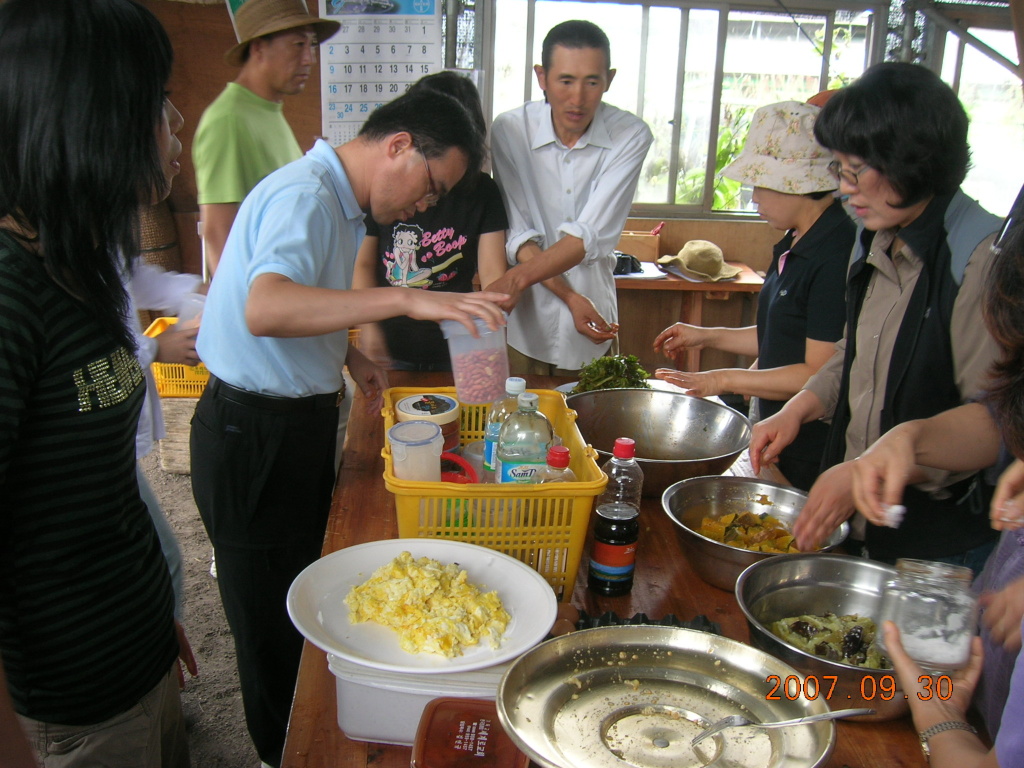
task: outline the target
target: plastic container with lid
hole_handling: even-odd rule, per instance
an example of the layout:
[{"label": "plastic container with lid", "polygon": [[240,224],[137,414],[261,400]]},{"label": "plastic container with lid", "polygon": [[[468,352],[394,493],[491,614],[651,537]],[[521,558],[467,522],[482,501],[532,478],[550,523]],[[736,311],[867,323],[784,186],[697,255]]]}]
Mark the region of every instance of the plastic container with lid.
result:
[{"label": "plastic container with lid", "polygon": [[527,768],[530,759],[516,747],[499,722],[494,700],[444,697],[432,700],[424,710],[419,723],[411,759],[411,768]]},{"label": "plastic container with lid", "polygon": [[503,395],[506,380],[509,374],[505,327],[492,331],[482,319],[474,318],[478,337],[473,337],[462,323],[451,320],[442,320],[440,325],[449,347],[456,392],[460,402],[470,404],[490,403]]},{"label": "plastic container with lid", "polygon": [[440,458],[443,448],[443,439],[441,429],[436,423],[420,420],[412,420],[395,424],[388,432],[394,463],[394,475],[402,480],[436,482],[441,481],[441,469]]},{"label": "plastic container with lid", "polygon": [[427,392],[406,397],[397,402],[395,406],[395,415],[398,422],[414,420],[430,421],[440,426],[443,438],[443,450],[447,452],[458,452],[460,445],[460,404],[454,397]]},{"label": "plastic container with lid", "polygon": [[479,670],[457,673],[421,674],[394,672],[367,667],[328,653],[329,669],[336,679],[338,725],[349,739],[411,746],[415,742],[418,724],[427,705],[438,697],[494,699],[502,676],[509,664],[504,664]]}]

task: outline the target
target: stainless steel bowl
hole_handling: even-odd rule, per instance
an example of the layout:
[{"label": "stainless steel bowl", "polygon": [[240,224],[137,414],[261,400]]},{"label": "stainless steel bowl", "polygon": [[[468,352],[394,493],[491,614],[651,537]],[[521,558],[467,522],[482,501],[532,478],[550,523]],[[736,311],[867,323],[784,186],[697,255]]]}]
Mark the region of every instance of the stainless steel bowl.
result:
[{"label": "stainless steel bowl", "polygon": [[824,764],[834,748],[835,725],[823,722],[772,730],[729,728],[691,748],[690,740],[720,717],[739,713],[760,723],[828,711],[823,700],[767,698],[770,676],[795,676],[794,669],[763,652],[738,641],[690,629],[643,625],[604,627],[576,632],[544,642],[517,659],[504,674],[497,692],[498,719],[522,751],[543,768],[695,768],[712,764],[746,768],[809,768]]},{"label": "stainless steel bowl", "polygon": [[[776,554],[755,552],[715,541],[698,533],[703,516],[716,517],[729,512],[741,513],[747,511],[757,514],[767,512],[791,528],[806,501],[806,493],[797,489],[751,478],[723,476],[693,478],[679,482],[666,489],[662,497],[662,508],[673,522],[678,537],[691,565],[704,580],[718,588],[731,591],[740,573],[753,563],[781,556]],[[839,545],[848,535],[848,524],[844,522],[823,544],[822,551],[828,551]]]},{"label": "stainless steel bowl", "polygon": [[839,615],[853,614],[877,618],[885,583],[895,575],[895,569],[869,560],[834,554],[802,554],[783,556],[753,564],[742,573],[736,583],[735,592],[738,603],[747,620],[753,644],[798,670],[801,682],[814,675],[825,692],[836,681],[828,702],[833,709],[864,706],[874,708],[877,714],[854,719],[869,721],[891,720],[905,715],[910,708],[892,670],[872,670],[826,660],[801,650],[774,635],[766,626],[773,621],[799,615],[820,615],[829,612]]},{"label": "stainless steel bowl", "polygon": [[657,498],[670,484],[686,478],[719,474],[727,469],[749,445],[751,430],[750,421],[733,409],[718,403],[678,392],[638,389],[615,389],[589,392],[567,396],[568,406],[577,412],[577,425],[585,441],[593,446],[604,460],[610,458],[616,437],[632,437],[636,442],[636,458],[644,473],[643,495]]}]

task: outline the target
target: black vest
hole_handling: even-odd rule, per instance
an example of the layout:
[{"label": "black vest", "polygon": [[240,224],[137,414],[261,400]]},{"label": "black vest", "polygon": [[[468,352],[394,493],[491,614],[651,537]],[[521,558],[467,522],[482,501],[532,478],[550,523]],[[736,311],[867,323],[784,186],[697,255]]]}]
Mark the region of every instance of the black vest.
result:
[{"label": "black vest", "polygon": [[[898,233],[924,264],[898,332],[888,374],[880,421],[881,433],[904,421],[927,418],[964,402],[955,382],[950,328],[953,307],[967,263],[979,243],[998,229],[1000,221],[960,191],[952,195],[934,198],[919,218]],[[931,559],[959,554],[998,536],[989,525],[988,505],[993,489],[975,475],[949,487],[949,498],[939,499],[908,485],[903,501],[908,513],[899,529],[868,525],[865,542],[872,557],[889,560],[900,557]],[[837,464],[845,459],[847,425],[850,419],[849,384],[851,367],[856,356],[856,326],[874,269],[866,260],[875,233],[862,230],[848,276],[846,351],[836,411],[831,424],[822,468]]]}]

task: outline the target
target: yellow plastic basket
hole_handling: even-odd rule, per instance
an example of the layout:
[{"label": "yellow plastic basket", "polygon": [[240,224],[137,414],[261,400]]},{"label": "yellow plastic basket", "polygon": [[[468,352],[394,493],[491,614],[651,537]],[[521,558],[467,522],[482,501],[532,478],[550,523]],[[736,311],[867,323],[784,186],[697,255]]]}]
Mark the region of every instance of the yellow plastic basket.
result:
[{"label": "yellow plastic basket", "polygon": [[[399,537],[452,537],[502,552],[528,564],[544,576],[559,596],[567,598],[572,592],[595,499],[604,489],[607,479],[596,463],[597,452],[585,443],[576,424],[576,413],[566,406],[563,394],[552,390],[529,390],[539,395],[539,405],[570,452],[571,466],[578,482],[537,485],[499,484],[470,484],[407,481],[396,478],[387,433],[396,422],[395,404],[409,396],[425,393],[437,393],[455,397],[454,387],[430,389],[392,388],[384,392],[385,444],[382,452],[385,462],[384,478],[386,488],[395,494]],[[460,441],[464,445],[484,438],[488,404],[472,405],[462,404]]]},{"label": "yellow plastic basket", "polygon": [[[204,365],[190,366],[153,362],[152,368],[158,392],[161,397],[199,397],[202,393],[209,377],[209,372]],[[170,326],[178,322],[177,317],[161,317],[154,320],[144,333],[149,337],[156,337]]]}]

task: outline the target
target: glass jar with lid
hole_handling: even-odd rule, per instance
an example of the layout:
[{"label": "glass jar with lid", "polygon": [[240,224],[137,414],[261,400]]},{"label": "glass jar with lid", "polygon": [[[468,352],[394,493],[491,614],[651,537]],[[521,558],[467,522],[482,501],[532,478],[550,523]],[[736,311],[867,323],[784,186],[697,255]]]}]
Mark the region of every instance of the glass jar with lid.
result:
[{"label": "glass jar with lid", "polygon": [[[896,561],[896,576],[886,584],[878,620],[879,631],[884,620],[893,621],[899,629],[901,642],[908,655],[929,672],[940,673],[965,667],[969,659],[972,639],[976,630],[978,601],[971,589],[973,574],[970,568],[931,561],[903,558]],[[885,650],[883,635],[880,630],[876,641]]]}]

